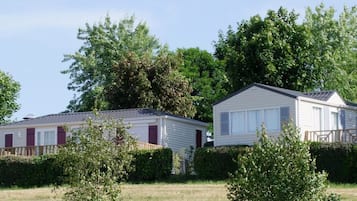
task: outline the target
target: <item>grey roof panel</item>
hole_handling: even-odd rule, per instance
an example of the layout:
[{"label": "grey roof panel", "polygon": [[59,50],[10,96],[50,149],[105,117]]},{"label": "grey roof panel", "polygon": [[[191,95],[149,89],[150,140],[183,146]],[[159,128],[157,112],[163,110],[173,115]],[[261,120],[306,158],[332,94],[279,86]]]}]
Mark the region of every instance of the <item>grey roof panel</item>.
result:
[{"label": "grey roof panel", "polygon": [[253,83],[233,93],[218,101],[213,104],[214,105],[218,104],[234,96],[239,94],[244,91],[250,88],[255,86],[261,88],[278,93],[289,97],[295,98],[299,96],[305,96],[304,94],[298,91],[297,91],[275,87],[258,83]]},{"label": "grey roof panel", "polygon": [[[308,92],[304,93],[299,91],[292,90],[276,87],[262,84],[258,83],[253,83],[235,92],[216,102],[212,105],[215,105],[224,101],[254,86],[261,88],[281,94],[292,98],[303,97],[311,98],[317,100],[323,101],[327,101],[335,92],[336,91],[324,91]],[[353,106],[354,103],[349,103],[346,104],[351,105]]]},{"label": "grey roof panel", "polygon": [[303,93],[307,96],[311,98],[323,101],[327,101],[335,92],[336,91],[317,91],[315,92],[311,92]]},{"label": "grey roof panel", "polygon": [[[3,126],[23,126],[29,125],[52,124],[64,124],[74,122],[83,122],[90,117],[95,118],[94,112],[71,112],[69,113],[65,113],[53,114],[42,116],[36,118],[23,120],[21,121],[11,123]],[[108,117],[116,119],[141,118],[156,116],[170,116],[185,119],[189,119],[186,118],[159,111],[153,109],[141,108],[136,108],[132,109],[111,110],[107,111],[100,111],[98,115],[103,115],[104,117]],[[201,121],[190,119],[189,120],[200,122]]]}]

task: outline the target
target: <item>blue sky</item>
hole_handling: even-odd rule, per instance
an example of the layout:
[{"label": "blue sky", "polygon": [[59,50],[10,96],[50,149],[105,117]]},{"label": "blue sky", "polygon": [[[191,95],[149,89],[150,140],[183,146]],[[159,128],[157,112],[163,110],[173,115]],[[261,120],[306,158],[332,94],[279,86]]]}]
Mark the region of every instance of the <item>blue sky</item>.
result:
[{"label": "blue sky", "polygon": [[18,120],[30,113],[39,116],[64,111],[69,101],[73,96],[74,92],[67,90],[67,85],[70,81],[68,75],[62,75],[60,71],[69,68],[70,62],[62,63],[63,54],[72,54],[80,48],[82,42],[76,39],[78,28],[82,27],[87,23],[92,24],[103,20],[108,13],[114,22],[134,14],[138,21],[145,21],[150,28],[150,32],[158,38],[162,44],[166,43],[172,50],[180,48],[198,47],[213,52],[213,41],[217,40],[219,30],[226,31],[229,25],[235,26],[239,22],[257,14],[265,16],[267,10],[271,9],[276,10],[281,6],[299,13],[302,21],[306,7],[314,7],[322,2],[327,6],[332,6],[340,12],[345,4],[350,7],[357,4],[351,0],[330,0],[326,1],[304,0],[294,1],[290,0],[275,0],[265,1],[251,0],[247,1],[233,0],[210,1],[206,0],[156,0],[150,1],[146,0],[111,0],[92,1],[84,0],[30,0],[0,0],[0,70],[8,73],[21,84],[21,90],[17,102],[21,104],[21,109],[13,115],[12,119]]}]

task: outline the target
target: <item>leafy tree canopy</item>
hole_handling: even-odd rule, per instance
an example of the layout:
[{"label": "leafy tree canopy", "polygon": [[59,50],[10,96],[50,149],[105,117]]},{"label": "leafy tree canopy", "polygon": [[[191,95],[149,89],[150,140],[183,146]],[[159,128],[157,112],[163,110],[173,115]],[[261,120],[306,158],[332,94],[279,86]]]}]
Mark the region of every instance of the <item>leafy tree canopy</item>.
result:
[{"label": "leafy tree canopy", "polygon": [[303,25],[307,28],[311,44],[310,49],[310,65],[315,68],[316,73],[315,74],[316,88],[336,90],[347,100],[357,100],[357,73],[356,69],[357,63],[357,7],[347,8],[346,6],[340,16],[336,16],[336,11],[331,7],[326,9],[322,3],[314,9],[307,8],[305,18]]},{"label": "leafy tree canopy", "polygon": [[280,8],[277,12],[270,10],[265,18],[258,16],[251,17],[250,20],[239,23],[236,31],[230,26],[226,34],[220,33],[219,39],[215,44],[216,50],[215,54],[218,59],[224,61],[226,71],[234,91],[252,83],[257,82],[285,88],[303,90],[313,88],[309,77],[313,74],[313,68],[307,66],[309,41],[304,27],[296,23],[298,16],[295,12],[288,12],[285,8]]},{"label": "leafy tree canopy", "polygon": [[182,59],[177,54],[170,52],[166,46],[162,46],[156,38],[149,34],[149,30],[145,23],[139,23],[136,25],[133,17],[125,19],[116,24],[111,22],[108,16],[104,22],[91,26],[87,23],[85,29],[80,29],[77,38],[85,42],[75,54],[69,55],[65,55],[64,61],[73,61],[68,69],[62,72],[70,75],[71,81],[68,85],[69,89],[80,93],[80,96],[71,101],[68,109],[74,111],[86,111],[95,108],[100,110],[142,107],[147,107],[161,110],[188,117],[192,117],[195,113],[195,109],[193,105],[191,93],[192,90],[188,81],[177,71]]},{"label": "leafy tree canopy", "polygon": [[356,26],[356,6],[350,9],[346,8],[342,13],[338,19],[334,16],[335,12],[334,8],[325,9],[322,3],[314,11],[308,8],[304,22],[300,24],[297,23],[298,16],[294,11],[290,12],[281,7],[278,11],[268,11],[266,17],[255,16],[246,21],[239,23],[236,30],[229,26],[226,34],[220,33],[218,41],[215,44],[216,51],[215,52],[216,57],[224,62],[228,77],[232,86],[232,91],[237,90],[253,82],[257,82],[290,89],[302,91],[308,91],[320,89],[332,89],[337,90],[345,99],[352,100],[356,99],[357,95],[356,85],[357,79],[355,68],[356,64],[356,35],[357,31]]},{"label": "leafy tree canopy", "polygon": [[194,100],[194,105],[197,111],[195,118],[207,122],[212,122],[212,105],[214,102],[227,95],[227,90],[228,80],[225,73],[223,67],[219,61],[214,58],[212,54],[204,50],[200,50],[199,48],[190,48],[188,49],[178,49],[179,54],[183,56],[183,65],[179,69],[182,74],[187,78],[188,78],[193,89],[191,95],[196,98]]},{"label": "leafy tree canopy", "polygon": [[20,106],[19,105],[16,101],[18,94],[20,90],[20,84],[17,82],[13,80],[11,76],[1,71],[0,72],[0,123],[5,123],[9,120],[8,119],[14,112],[18,110]]}]

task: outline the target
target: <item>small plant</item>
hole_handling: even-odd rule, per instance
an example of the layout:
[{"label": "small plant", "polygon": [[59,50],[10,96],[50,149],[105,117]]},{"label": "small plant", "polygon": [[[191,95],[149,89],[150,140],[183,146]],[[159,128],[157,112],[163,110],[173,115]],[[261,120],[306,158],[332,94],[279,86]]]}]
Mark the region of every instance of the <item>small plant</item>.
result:
[{"label": "small plant", "polygon": [[245,155],[238,158],[239,167],[228,183],[228,199],[234,201],[242,200],[263,201],[267,200],[274,201],[288,200],[291,201],[311,201],[326,200],[326,174],[315,172],[316,169],[315,160],[311,159],[309,151],[309,145],[299,139],[299,131],[291,124],[284,126],[279,138],[269,138],[264,128],[258,134],[260,138],[259,142],[254,145],[253,150]]},{"label": "small plant", "polygon": [[134,139],[127,133],[126,128],[123,123],[113,120],[96,117],[96,121],[88,119],[86,125],[78,130],[74,131],[72,139],[59,151],[58,158],[64,169],[65,177],[69,186],[64,195],[64,200],[86,200],[90,201],[99,200],[116,200],[120,199],[120,184],[127,176],[128,172],[131,168],[132,155],[129,153],[134,147],[135,143]]}]

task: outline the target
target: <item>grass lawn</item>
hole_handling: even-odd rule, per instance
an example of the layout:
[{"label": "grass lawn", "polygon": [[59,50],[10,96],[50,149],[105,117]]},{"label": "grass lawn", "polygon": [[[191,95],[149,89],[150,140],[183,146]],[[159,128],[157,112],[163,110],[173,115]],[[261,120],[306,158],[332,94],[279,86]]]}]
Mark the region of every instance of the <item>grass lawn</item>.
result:
[{"label": "grass lawn", "polygon": [[[122,187],[123,200],[142,201],[184,201],[188,200],[205,201],[227,201],[226,194],[225,184],[221,182],[216,183],[200,183],[178,184],[157,183],[155,184],[127,184]],[[52,192],[52,188],[48,187],[42,187],[44,188],[22,189],[0,189],[0,201],[23,201],[60,200],[61,192],[57,193],[57,198],[54,197],[56,194]],[[328,190],[329,192],[333,192],[341,195],[343,199],[341,200],[357,201],[357,185],[332,185]]]}]

